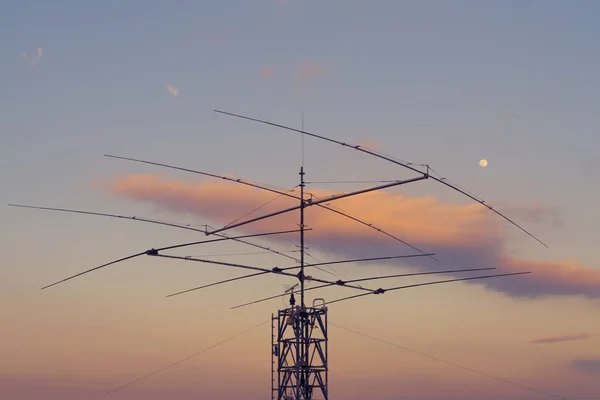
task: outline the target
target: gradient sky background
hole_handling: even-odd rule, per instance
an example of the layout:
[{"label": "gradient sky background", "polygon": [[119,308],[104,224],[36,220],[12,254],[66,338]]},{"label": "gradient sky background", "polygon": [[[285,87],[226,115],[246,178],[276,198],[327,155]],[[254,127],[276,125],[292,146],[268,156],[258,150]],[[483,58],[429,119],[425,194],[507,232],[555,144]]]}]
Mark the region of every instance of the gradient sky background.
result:
[{"label": "gradient sky background", "polygon": [[[336,273],[350,277],[439,269],[497,267],[500,271],[533,270],[532,276],[468,284],[439,285],[330,305],[330,322],[510,380],[578,400],[595,400],[600,389],[600,259],[596,251],[600,228],[600,135],[600,50],[599,3],[590,1],[274,1],[108,1],[92,5],[74,1],[0,2],[0,173],[3,204],[13,203],[72,208],[196,224],[223,225],[275,196],[186,173],[102,157],[107,153],[173,164],[290,188],[297,184],[301,153],[301,135],[213,113],[215,107],[301,128],[303,111],[305,129],[351,143],[361,143],[414,163],[425,163],[505,212],[549,245],[549,250],[469,199],[432,181],[421,182],[334,204],[440,256],[440,260],[335,266]],[[277,276],[244,281],[166,299],[167,293],[243,274],[217,266],[141,257],[40,292],[39,287],[103,263],[151,248],[196,240],[194,232],[125,221],[5,207],[0,207],[2,255],[0,273],[0,397],[15,400],[90,399],[263,321],[284,304],[280,299],[233,311],[229,307],[281,291],[293,281]],[[330,390],[333,398],[535,400],[544,396],[421,357],[330,326]],[[268,323],[246,334],[106,399],[263,399],[269,395],[270,328]],[[339,217],[308,209],[308,251],[321,260],[412,253],[409,249]],[[336,145],[305,138],[307,181],[403,179],[411,174],[391,164]],[[276,255],[213,256],[217,254],[257,251],[244,245],[229,243],[177,252],[266,267],[294,265]],[[293,229],[296,215],[289,215],[237,234],[274,228]],[[354,190],[362,185],[314,184],[307,189],[317,194]],[[294,250],[294,241],[284,237],[259,242],[281,250]],[[339,288],[312,294],[332,299],[354,293]],[[381,283],[385,287],[445,278],[437,276]],[[477,164],[482,157],[490,162],[486,169]],[[274,209],[289,204],[277,199]],[[337,279],[316,270],[315,276]]]}]

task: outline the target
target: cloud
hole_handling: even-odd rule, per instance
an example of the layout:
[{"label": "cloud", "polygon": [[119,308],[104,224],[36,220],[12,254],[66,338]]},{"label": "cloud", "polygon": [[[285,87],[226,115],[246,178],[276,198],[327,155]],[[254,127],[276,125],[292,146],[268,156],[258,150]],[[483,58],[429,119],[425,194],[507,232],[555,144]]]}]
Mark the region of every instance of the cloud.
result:
[{"label": "cloud", "polygon": [[[496,267],[498,272],[532,271],[533,274],[512,278],[503,278],[471,282],[515,298],[534,298],[546,296],[583,296],[589,298],[600,298],[600,270],[580,265],[575,260],[549,261],[528,260],[511,257],[508,253],[507,229],[514,229],[478,203],[466,205],[442,202],[433,197],[412,198],[401,194],[379,191],[332,202],[331,206],[339,206],[352,215],[358,216],[426,251],[434,251],[442,262],[436,263],[425,257],[410,259],[402,262],[424,271],[443,268],[469,268]],[[112,181],[108,189],[115,195],[151,204],[168,211],[202,217],[218,223],[227,223],[273,199],[273,194],[249,187],[217,180],[195,185],[154,175],[129,175]],[[314,230],[309,232],[311,247],[332,254],[348,258],[405,254],[415,252],[374,230],[316,206],[307,208],[307,224]],[[296,228],[298,215],[296,211],[241,227],[241,231],[252,232]],[[260,215],[295,205],[297,200],[281,198],[276,202],[262,207]],[[311,193],[317,197],[331,196],[331,192],[316,190]],[[282,236],[272,239],[289,244],[291,238]]]},{"label": "cloud", "polygon": [[22,53],[21,52],[20,57],[26,60],[30,66],[34,66],[36,64],[41,60],[43,53],[42,47],[38,47],[35,53],[34,54]]},{"label": "cloud", "polygon": [[571,366],[574,369],[590,373],[600,374],[600,359],[580,359],[572,361]]},{"label": "cloud", "polygon": [[590,338],[590,335],[586,334],[572,334],[570,335],[566,335],[549,337],[539,338],[535,339],[530,342],[540,344],[551,344],[563,342],[570,341],[584,340]]},{"label": "cloud", "polygon": [[325,67],[321,64],[316,63],[308,61],[303,61],[299,63],[296,69],[295,75],[296,79],[301,80],[313,80],[322,76],[325,74]]},{"label": "cloud", "polygon": [[178,89],[168,84],[166,86],[167,91],[174,97],[177,97],[178,95]]},{"label": "cloud", "polygon": [[494,208],[502,209],[504,213],[512,216],[517,220],[524,222],[535,223],[548,223],[555,226],[564,226],[563,213],[560,209],[547,206],[540,202],[534,202],[525,204],[516,200],[511,200],[505,202],[495,203]]},{"label": "cloud", "polygon": [[261,69],[260,74],[263,77],[270,77],[274,76],[276,72],[274,67],[268,66]]}]

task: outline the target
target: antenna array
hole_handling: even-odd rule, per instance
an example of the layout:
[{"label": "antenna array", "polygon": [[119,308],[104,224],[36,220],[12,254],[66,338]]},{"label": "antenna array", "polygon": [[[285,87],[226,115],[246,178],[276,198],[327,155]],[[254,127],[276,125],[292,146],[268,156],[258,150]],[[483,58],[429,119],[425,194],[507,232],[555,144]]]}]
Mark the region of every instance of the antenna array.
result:
[{"label": "antenna array", "polygon": [[[371,295],[379,295],[393,291],[423,286],[455,282],[522,275],[530,272],[491,274],[433,281],[416,284],[373,289],[362,286],[359,282],[376,281],[409,276],[494,270],[489,268],[442,270],[431,272],[377,276],[351,280],[327,280],[305,274],[308,268],[337,264],[420,257],[428,257],[437,261],[434,253],[424,251],[360,218],[332,207],[330,203],[338,200],[424,180],[431,179],[464,195],[486,207],[546,247],[543,242],[481,199],[445,179],[432,176],[428,165],[418,165],[407,163],[359,145],[352,145],[323,136],[286,126],[223,111],[214,110],[218,113],[296,132],[302,134],[302,164],[300,169],[299,196],[292,194],[293,190],[283,191],[266,185],[171,165],[111,155],[107,157],[173,169],[220,179],[278,194],[298,201],[298,205],[241,221],[237,220],[218,229],[205,224],[204,229],[145,218],[70,209],[10,204],[12,206],[123,219],[195,231],[214,238],[145,250],[95,267],[60,280],[41,288],[46,289],[80,276],[124,261],[143,256],[148,256],[213,264],[252,271],[252,273],[196,287],[168,295],[170,297],[218,285],[268,274],[281,275],[296,279],[298,283],[287,289],[283,295],[289,295],[289,307],[272,314],[272,399],[283,400],[313,399],[316,390],[325,399],[329,399],[328,382],[328,356],[327,305]],[[346,193],[320,198],[305,198],[304,135],[347,147],[378,158],[414,172],[417,176],[409,179],[390,181],[380,181],[378,185]],[[305,227],[305,210],[313,205],[338,214],[376,231],[412,249],[416,253],[382,257],[374,257],[313,263],[306,263],[305,232],[312,230]],[[165,251],[222,241],[234,241],[258,248],[295,261],[297,266],[267,268],[249,265],[188,256],[165,254]],[[249,224],[294,211],[299,211],[299,229],[233,236],[224,232]],[[299,233],[299,259],[248,239]],[[313,299],[312,304],[307,306],[306,292],[333,286],[343,287],[359,293],[329,301],[319,298]],[[281,297],[282,293],[232,307],[239,308]],[[315,286],[306,288],[307,282],[319,283]],[[295,293],[300,295],[299,305],[296,302]],[[424,171],[416,167],[425,167]]]}]

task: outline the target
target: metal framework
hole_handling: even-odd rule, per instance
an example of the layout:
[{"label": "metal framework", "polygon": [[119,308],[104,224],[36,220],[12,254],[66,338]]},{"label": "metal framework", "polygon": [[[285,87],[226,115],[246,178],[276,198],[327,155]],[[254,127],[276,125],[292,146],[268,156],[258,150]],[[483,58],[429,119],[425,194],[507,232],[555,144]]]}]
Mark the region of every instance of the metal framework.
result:
[{"label": "metal framework", "polygon": [[[145,218],[67,209],[18,205],[14,206],[133,220],[201,232],[207,236],[212,235],[217,238],[149,249],[84,271],[43,287],[45,289],[82,275],[117,263],[146,255],[156,257],[215,264],[227,267],[251,270],[253,273],[181,291],[168,296],[173,296],[238,280],[269,274],[275,274],[298,279],[298,283],[285,292],[290,294],[289,307],[272,314],[272,357],[271,362],[272,400],[307,400],[318,394],[325,400],[329,400],[328,379],[328,338],[327,321],[329,304],[375,294],[379,295],[392,291],[438,284],[527,274],[531,272],[508,273],[442,280],[387,288],[370,289],[359,285],[354,282],[395,278],[407,276],[454,273],[489,270],[496,268],[478,268],[424,272],[370,277],[345,281],[341,280],[333,281],[306,275],[304,269],[322,265],[417,257],[430,257],[437,261],[432,253],[427,253],[399,238],[359,218],[331,207],[329,203],[340,199],[411,183],[430,178],[469,197],[508,221],[543,245],[547,246],[530,233],[480,199],[451,183],[447,179],[430,175],[430,167],[424,172],[411,165],[370,150],[304,131],[269,122],[222,111],[214,110],[220,113],[293,131],[347,147],[374,156],[418,173],[417,177],[404,180],[397,180],[359,190],[318,199],[305,198],[304,166],[300,167],[300,196],[243,180],[147,161],[115,156],[109,157],[160,166],[213,177],[271,192],[300,201],[298,205],[240,222],[235,222],[218,229],[197,229],[188,225],[163,222]],[[377,257],[306,264],[305,232],[309,230],[305,225],[305,209],[312,206],[321,207],[357,222],[415,250],[418,254]],[[162,252],[186,247],[228,240],[244,243],[296,261],[299,265],[282,268],[278,267],[269,268],[183,256],[165,254]],[[251,234],[240,236],[228,236],[224,231],[299,209],[299,229]],[[251,242],[247,238],[284,234],[299,233],[299,260],[274,249]],[[322,297],[314,299],[311,307],[306,304],[305,291],[337,285],[362,292],[326,302]],[[283,296],[279,294],[233,307],[241,307]],[[321,283],[317,286],[306,287],[306,281]],[[296,304],[295,294],[300,294],[300,303]],[[295,273],[290,271],[300,269]]]},{"label": "metal framework", "polygon": [[[316,389],[323,399],[329,399],[328,386],[328,348],[327,307],[323,298],[314,299],[312,307],[295,306],[292,293],[290,308],[278,311],[277,315],[272,315],[272,400],[283,400],[312,399]],[[320,300],[322,304],[320,306],[315,303]]]}]

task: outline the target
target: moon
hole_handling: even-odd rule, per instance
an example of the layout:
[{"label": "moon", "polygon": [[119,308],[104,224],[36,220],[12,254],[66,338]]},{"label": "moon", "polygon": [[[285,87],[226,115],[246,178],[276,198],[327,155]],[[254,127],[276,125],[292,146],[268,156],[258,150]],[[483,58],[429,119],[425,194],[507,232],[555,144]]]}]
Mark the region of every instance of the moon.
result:
[{"label": "moon", "polygon": [[483,168],[485,168],[487,166],[488,162],[486,159],[483,159],[479,161],[479,165]]}]

